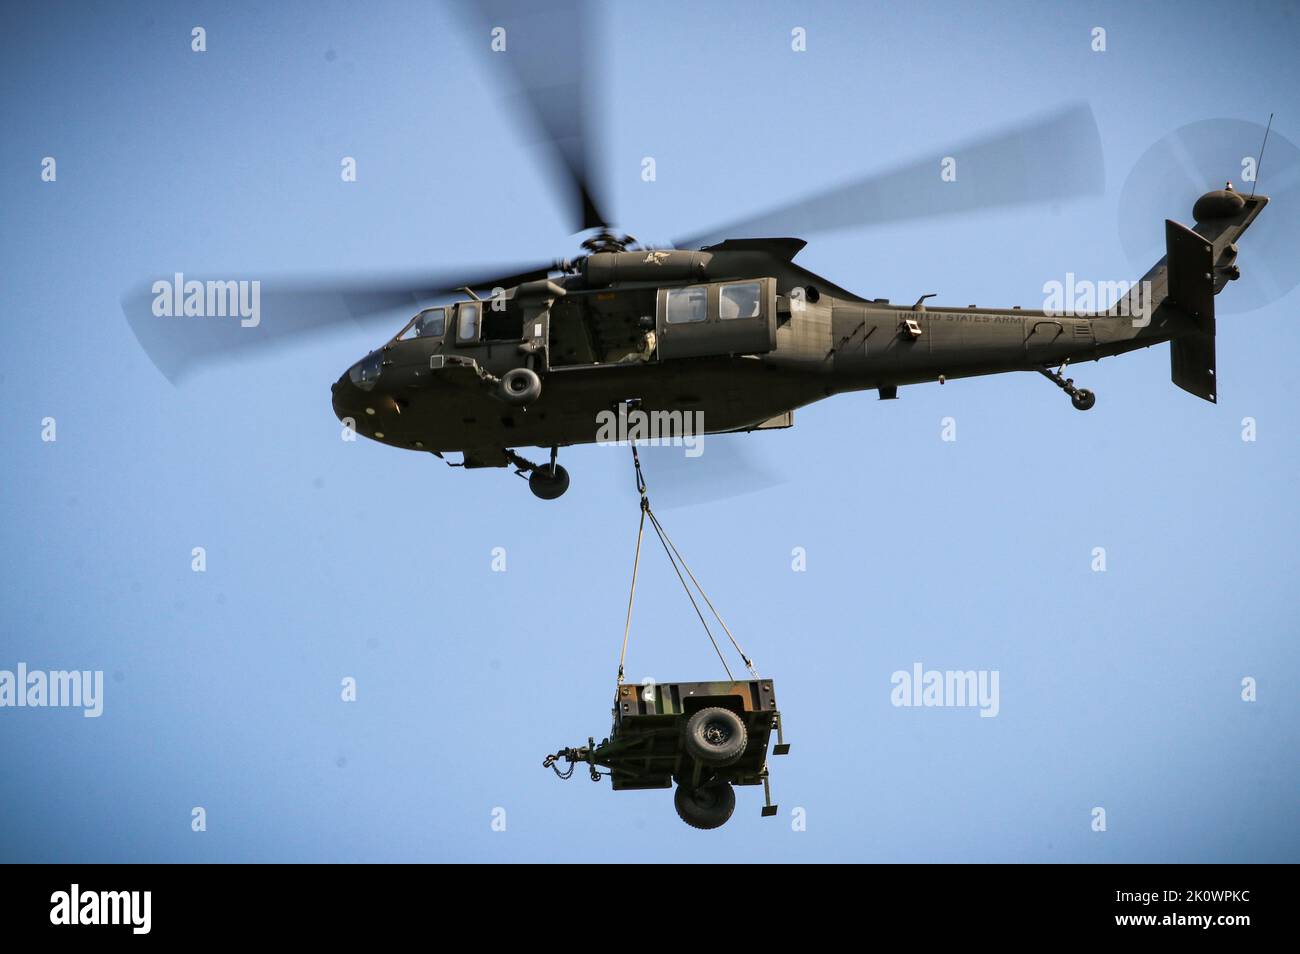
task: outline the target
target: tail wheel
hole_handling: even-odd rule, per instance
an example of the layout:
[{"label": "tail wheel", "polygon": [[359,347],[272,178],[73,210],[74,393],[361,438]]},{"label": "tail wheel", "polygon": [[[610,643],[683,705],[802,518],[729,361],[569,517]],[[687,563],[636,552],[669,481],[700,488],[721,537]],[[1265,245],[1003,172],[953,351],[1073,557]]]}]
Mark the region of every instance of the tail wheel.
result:
[{"label": "tail wheel", "polygon": [[1078,389],[1071,397],[1071,401],[1074,407],[1079,410],[1084,411],[1091,409],[1096,404],[1096,396],[1091,390],[1085,389]]},{"label": "tail wheel", "polygon": [[684,745],[687,753],[700,762],[710,766],[725,766],[736,762],[743,755],[748,743],[746,727],[738,715],[731,710],[719,707],[710,707],[701,710],[690,717],[685,728]]},{"label": "tail wheel", "polygon": [[507,372],[502,376],[499,387],[500,396],[508,403],[516,405],[525,405],[536,401],[540,396],[542,389],[542,383],[538,374],[530,368],[516,368]]},{"label": "tail wheel", "polygon": [[716,829],[726,823],[734,812],[736,798],[732,786],[725,782],[712,782],[694,789],[678,786],[674,795],[674,804],[679,817],[687,824],[694,828],[704,830]]}]

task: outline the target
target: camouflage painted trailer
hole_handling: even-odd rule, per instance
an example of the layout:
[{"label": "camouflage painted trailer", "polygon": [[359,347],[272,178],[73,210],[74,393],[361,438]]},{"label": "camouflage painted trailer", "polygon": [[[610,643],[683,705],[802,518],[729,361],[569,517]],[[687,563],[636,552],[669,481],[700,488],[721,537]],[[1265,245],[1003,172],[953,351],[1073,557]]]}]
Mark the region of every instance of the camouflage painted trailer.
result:
[{"label": "camouflage painted trailer", "polygon": [[620,685],[615,697],[611,735],[597,745],[592,739],[586,747],[563,750],[547,759],[548,766],[565,757],[571,765],[585,761],[594,780],[607,773],[615,791],[678,787],[674,799],[678,813],[687,824],[707,830],[725,824],[735,808],[734,785],[764,785],[763,816],[775,815],[778,807],[771,802],[767,758],[772,732],[776,733],[775,755],[788,754],[772,680],[756,680]]}]

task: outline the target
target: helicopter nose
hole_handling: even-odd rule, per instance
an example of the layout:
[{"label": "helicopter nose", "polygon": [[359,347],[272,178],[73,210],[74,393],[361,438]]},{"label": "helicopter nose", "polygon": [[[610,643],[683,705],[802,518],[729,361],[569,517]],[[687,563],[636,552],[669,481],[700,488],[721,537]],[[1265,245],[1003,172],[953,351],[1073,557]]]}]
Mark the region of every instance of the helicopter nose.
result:
[{"label": "helicopter nose", "polygon": [[336,418],[355,433],[376,440],[385,441],[388,424],[394,424],[401,407],[392,396],[376,386],[376,377],[366,371],[367,358],[348,369],[331,386],[332,405]]},{"label": "helicopter nose", "polygon": [[374,404],[372,400],[382,367],[382,352],[373,351],[349,367],[332,386],[332,401],[336,415],[346,423],[346,417],[358,421],[362,414],[375,415]]},{"label": "helicopter nose", "polygon": [[344,372],[337,381],[331,385],[332,406],[337,418],[342,421],[348,418],[355,418],[356,407],[361,392],[349,380],[348,373]]},{"label": "helicopter nose", "polygon": [[353,365],[338,378],[331,386],[332,409],[339,420],[353,429],[362,433],[368,433],[374,423],[378,408],[383,401],[383,395],[376,394],[373,382],[366,387],[367,382],[363,379],[358,383],[357,365]]}]

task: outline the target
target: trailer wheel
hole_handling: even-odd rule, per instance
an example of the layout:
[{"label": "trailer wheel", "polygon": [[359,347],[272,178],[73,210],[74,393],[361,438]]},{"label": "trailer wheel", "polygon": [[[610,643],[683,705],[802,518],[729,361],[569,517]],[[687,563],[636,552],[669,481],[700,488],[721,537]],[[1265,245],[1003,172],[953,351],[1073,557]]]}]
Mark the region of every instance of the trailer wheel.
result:
[{"label": "trailer wheel", "polygon": [[734,811],[736,798],[733,787],[728,782],[712,782],[693,789],[678,785],[674,795],[674,804],[679,817],[687,824],[696,829],[707,830],[715,829],[726,823]]},{"label": "trailer wheel", "polygon": [[685,728],[684,744],[688,754],[702,763],[712,766],[723,766],[731,764],[740,759],[746,748],[748,740],[745,726],[739,716],[731,710],[719,707],[710,707],[701,710],[690,717]]}]

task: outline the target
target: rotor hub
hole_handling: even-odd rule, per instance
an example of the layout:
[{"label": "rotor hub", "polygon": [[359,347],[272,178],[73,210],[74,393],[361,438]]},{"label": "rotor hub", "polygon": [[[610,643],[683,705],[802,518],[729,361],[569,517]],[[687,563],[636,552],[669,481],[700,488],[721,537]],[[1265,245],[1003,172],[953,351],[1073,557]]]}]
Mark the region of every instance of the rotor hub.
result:
[{"label": "rotor hub", "polygon": [[597,233],[582,241],[581,247],[590,254],[606,252],[622,252],[628,250],[629,246],[634,246],[638,243],[635,237],[625,233],[621,234],[613,232],[606,228],[601,228]]}]

